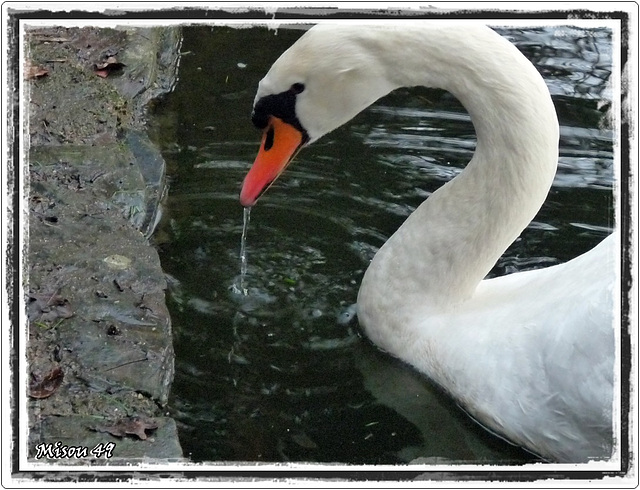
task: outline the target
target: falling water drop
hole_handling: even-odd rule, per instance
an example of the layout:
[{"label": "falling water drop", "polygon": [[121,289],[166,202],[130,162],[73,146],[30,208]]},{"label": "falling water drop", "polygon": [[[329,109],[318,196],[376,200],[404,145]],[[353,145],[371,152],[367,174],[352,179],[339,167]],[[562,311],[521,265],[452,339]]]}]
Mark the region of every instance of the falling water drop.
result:
[{"label": "falling water drop", "polygon": [[250,215],[251,207],[245,207],[243,217],[243,228],[241,237],[240,258],[240,273],[239,286],[234,286],[234,292],[247,296],[249,291],[245,287],[245,280],[247,272],[247,263],[246,244],[247,232],[250,219]]}]

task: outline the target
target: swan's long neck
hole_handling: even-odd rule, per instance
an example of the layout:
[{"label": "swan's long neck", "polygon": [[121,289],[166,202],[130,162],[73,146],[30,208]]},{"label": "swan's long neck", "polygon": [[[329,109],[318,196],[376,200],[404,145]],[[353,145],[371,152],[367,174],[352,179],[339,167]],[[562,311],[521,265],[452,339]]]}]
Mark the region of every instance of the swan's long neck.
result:
[{"label": "swan's long neck", "polygon": [[391,83],[397,86],[421,85],[446,89],[456,96],[470,114],[477,134],[477,146],[473,158],[461,174],[432,194],[407,220],[379,251],[365,274],[359,296],[359,315],[366,325],[375,323],[375,318],[388,318],[399,312],[398,295],[402,295],[407,306],[430,305],[436,308],[459,304],[469,297],[506,249],[535,216],[546,197],[556,170],[558,151],[558,124],[551,98],[543,80],[528,60],[510,43],[491,31],[471,27],[463,30],[452,29],[394,32],[395,43],[381,42],[374,47]]}]

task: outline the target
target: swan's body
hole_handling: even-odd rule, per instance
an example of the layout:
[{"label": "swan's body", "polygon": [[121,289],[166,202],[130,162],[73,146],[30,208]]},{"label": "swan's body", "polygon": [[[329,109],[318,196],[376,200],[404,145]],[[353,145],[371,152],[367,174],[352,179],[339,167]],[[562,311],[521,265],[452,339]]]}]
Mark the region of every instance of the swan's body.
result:
[{"label": "swan's body", "polygon": [[[569,262],[549,268],[483,280],[497,260],[535,216],[544,201],[556,172],[558,153],[558,120],[546,85],[533,66],[514,46],[486,27],[437,23],[420,26],[313,28],[279,58],[259,86],[254,107],[254,124],[266,128],[261,151],[243,186],[241,202],[251,206],[305,143],[311,142],[345,122],[379,98],[397,87],[420,85],[447,89],[460,100],[471,116],[478,137],[475,155],[462,173],[432,194],[379,250],[365,274],[358,297],[358,320],[374,343],[418,369],[445,388],[474,417],[493,431],[551,460],[575,462],[610,457],[613,443],[612,426],[614,339],[613,320],[614,240],[611,236],[589,252]],[[281,134],[287,148],[276,148]]]}]

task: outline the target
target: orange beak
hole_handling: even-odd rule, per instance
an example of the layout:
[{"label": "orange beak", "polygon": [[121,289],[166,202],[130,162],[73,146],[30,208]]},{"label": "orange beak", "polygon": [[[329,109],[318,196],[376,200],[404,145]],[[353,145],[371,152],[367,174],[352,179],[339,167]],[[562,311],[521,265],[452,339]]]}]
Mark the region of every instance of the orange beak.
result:
[{"label": "orange beak", "polygon": [[297,129],[273,115],[264,131],[259,152],[253,165],[244,180],[240,196],[240,202],[245,207],[253,206],[262,193],[269,187],[286,168],[304,142],[303,134]]}]

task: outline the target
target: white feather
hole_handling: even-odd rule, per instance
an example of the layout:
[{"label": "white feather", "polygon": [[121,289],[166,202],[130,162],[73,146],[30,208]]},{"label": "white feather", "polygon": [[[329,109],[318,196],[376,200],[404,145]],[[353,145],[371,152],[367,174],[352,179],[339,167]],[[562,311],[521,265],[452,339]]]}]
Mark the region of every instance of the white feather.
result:
[{"label": "white feather", "polygon": [[475,155],[463,172],[430,196],[377,253],[366,273],[358,296],[358,319],[372,342],[415,367],[445,388],[469,413],[488,428],[542,456],[556,461],[577,462],[611,457],[612,446],[613,362],[615,355],[613,320],[613,292],[616,242],[613,235],[591,251],[567,263],[544,269],[483,280],[501,255],[531,221],[546,198],[556,170],[558,153],[558,122],[546,84],[529,61],[515,47],[485,26],[455,26],[438,21],[415,27],[314,27],[282,55],[260,84],[256,99],[286,90],[294,83],[305,83],[305,90],[297,96],[296,115],[313,141],[342,124],[383,95],[400,86],[422,85],[450,90],[470,113],[478,137]]}]

